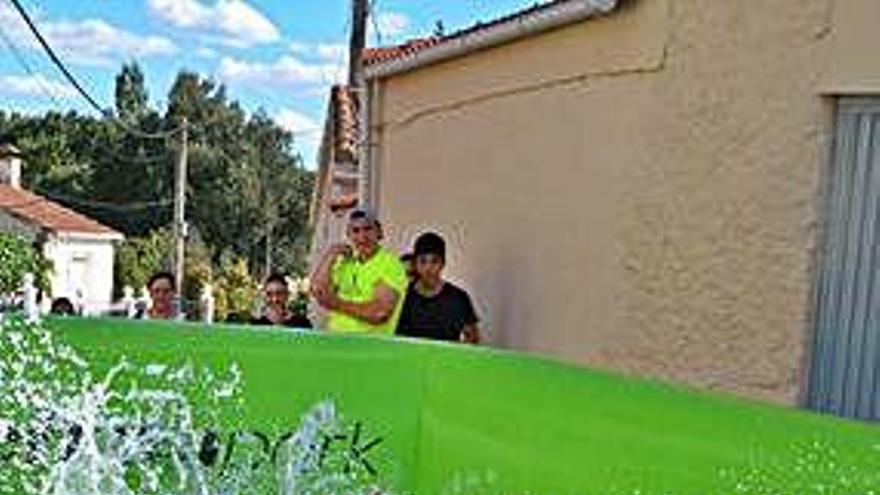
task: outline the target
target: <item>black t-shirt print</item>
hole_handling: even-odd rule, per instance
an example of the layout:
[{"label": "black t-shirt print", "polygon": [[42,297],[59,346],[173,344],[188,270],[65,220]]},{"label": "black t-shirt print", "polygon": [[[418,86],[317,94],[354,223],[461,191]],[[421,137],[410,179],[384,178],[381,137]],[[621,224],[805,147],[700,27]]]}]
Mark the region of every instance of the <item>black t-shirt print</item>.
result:
[{"label": "black t-shirt print", "polygon": [[408,288],[397,330],[398,335],[421,338],[450,341],[459,341],[461,333],[465,326],[476,324],[478,320],[469,296],[465,291],[447,282],[438,294],[432,297],[426,297],[418,293],[412,284]]}]

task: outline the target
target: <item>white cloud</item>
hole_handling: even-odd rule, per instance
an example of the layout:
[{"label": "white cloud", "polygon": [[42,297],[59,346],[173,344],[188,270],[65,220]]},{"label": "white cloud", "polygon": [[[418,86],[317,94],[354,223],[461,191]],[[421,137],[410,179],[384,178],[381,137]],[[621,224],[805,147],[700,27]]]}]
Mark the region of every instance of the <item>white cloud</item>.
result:
[{"label": "white cloud", "polygon": [[194,27],[203,27],[213,21],[215,13],[209,8],[202,5],[197,1],[193,0],[148,0],[147,5],[149,12],[159,18],[167,21],[177,27],[191,28]]},{"label": "white cloud", "polygon": [[314,43],[294,42],[290,44],[290,49],[292,53],[303,56],[325,61],[338,63],[347,60],[349,49],[347,45],[339,43]]},{"label": "white cloud", "polygon": [[19,23],[20,19],[18,15],[12,8],[8,3],[4,2],[5,3],[0,3],[0,25],[4,26],[4,27],[16,25]]},{"label": "white cloud", "polygon": [[59,80],[51,79],[39,74],[33,76],[29,75],[6,75],[0,76],[0,93],[11,95],[24,96],[50,96],[55,98],[64,99],[76,98],[77,92],[69,85]]},{"label": "white cloud", "polygon": [[164,21],[175,27],[194,30],[224,44],[239,47],[246,47],[278,41],[281,36],[275,24],[259,11],[242,0],[217,0],[211,5],[206,5],[197,0],[147,0],[148,12],[155,17]]},{"label": "white cloud", "polygon": [[293,109],[285,108],[278,112],[274,120],[283,128],[295,134],[300,133],[316,134],[319,129],[319,125],[317,121],[306,115]]},{"label": "white cloud", "polygon": [[369,26],[369,31],[368,36],[374,37],[376,29],[384,40],[388,38],[396,38],[407,33],[411,23],[409,17],[404,14],[395,12],[386,12],[378,14],[376,21]]},{"label": "white cloud", "polygon": [[214,49],[206,47],[197,48],[195,53],[197,57],[208,59],[214,59],[219,56],[218,52]]},{"label": "white cloud", "polygon": [[[177,51],[177,46],[167,38],[157,36],[141,35],[118,28],[101,19],[67,20],[52,21],[44,18],[38,13],[33,14],[38,27],[48,42],[65,61],[88,65],[114,65],[119,61],[127,58],[171,55]],[[34,50],[41,49],[35,39],[17,13],[5,4],[0,4],[0,22],[11,38],[19,42],[22,47]]]},{"label": "white cloud", "polygon": [[327,85],[344,82],[348,64],[348,46],[340,43],[324,43],[292,42],[289,46],[290,53],[270,62],[254,62],[225,56],[220,62],[218,69],[218,78],[227,83],[237,83],[253,87],[290,88],[304,89],[317,96],[325,93]]},{"label": "white cloud", "polygon": [[220,63],[218,73],[220,78],[226,82],[235,82],[249,85],[274,87],[315,86],[337,83],[342,73],[338,63],[322,61],[311,63],[291,55],[286,55],[271,63],[250,62],[228,57],[223,58]]},{"label": "white cloud", "polygon": [[317,158],[321,137],[321,129],[318,122],[309,116],[290,108],[286,108],[279,111],[276,115],[274,119],[279,125],[294,134],[294,146],[301,153],[307,167],[314,169],[317,163]]},{"label": "white cloud", "polygon": [[102,20],[90,19],[73,23],[65,21],[47,24],[44,30],[46,39],[62,53],[68,53],[70,58],[86,62],[93,61],[98,64],[114,62],[120,55],[126,57],[145,57],[175,54],[177,49],[173,42],[166,38],[154,36],[140,36],[117,28]]}]

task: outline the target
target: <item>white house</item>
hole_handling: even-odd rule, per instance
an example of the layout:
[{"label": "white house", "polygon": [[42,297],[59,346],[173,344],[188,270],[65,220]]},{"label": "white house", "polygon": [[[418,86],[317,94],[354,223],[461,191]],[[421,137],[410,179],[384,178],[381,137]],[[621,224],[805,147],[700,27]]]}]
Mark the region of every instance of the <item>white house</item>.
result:
[{"label": "white house", "polygon": [[11,145],[0,145],[0,232],[12,232],[23,236],[33,242],[53,264],[53,271],[50,278],[51,299],[64,297],[79,306],[85,314],[98,314],[108,309],[112,301],[114,250],[114,244],[125,239],[122,234],[92,219],[22,188],[20,179],[22,162],[19,151]]}]

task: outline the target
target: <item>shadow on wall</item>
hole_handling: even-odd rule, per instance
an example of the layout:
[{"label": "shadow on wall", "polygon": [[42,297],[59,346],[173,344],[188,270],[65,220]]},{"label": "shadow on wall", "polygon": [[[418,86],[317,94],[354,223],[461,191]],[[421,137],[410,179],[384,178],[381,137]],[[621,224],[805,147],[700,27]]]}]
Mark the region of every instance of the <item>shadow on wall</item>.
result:
[{"label": "shadow on wall", "polygon": [[479,275],[473,282],[475,289],[475,300],[480,309],[481,326],[487,341],[495,345],[506,348],[515,348],[521,341],[510,332],[510,322],[515,312],[515,302],[518,294],[521,289],[517,281],[519,273],[518,264],[511,250],[498,247],[497,254],[470,273],[484,274],[484,278]]}]

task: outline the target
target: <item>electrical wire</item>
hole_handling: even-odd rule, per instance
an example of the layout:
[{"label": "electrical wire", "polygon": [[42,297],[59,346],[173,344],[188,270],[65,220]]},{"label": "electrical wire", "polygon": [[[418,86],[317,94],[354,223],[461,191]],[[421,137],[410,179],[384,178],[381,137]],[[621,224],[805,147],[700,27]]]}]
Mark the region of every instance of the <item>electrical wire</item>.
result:
[{"label": "electrical wire", "polygon": [[383,36],[381,32],[380,25],[378,21],[378,0],[372,0],[368,2],[368,16],[371,21],[376,39],[377,46],[383,46]]},{"label": "electrical wire", "polygon": [[[350,55],[348,50],[340,50],[340,56],[336,67],[335,80],[334,82],[339,83],[346,79],[346,74],[348,69],[347,58]],[[352,20],[350,16],[346,16],[346,21],[344,24],[344,28],[342,38],[345,41],[351,29],[352,24]]]},{"label": "electrical wire", "polygon": [[99,209],[111,210],[123,212],[143,210],[152,208],[167,207],[173,205],[173,200],[168,199],[136,202],[122,203],[104,201],[86,200],[44,190],[37,189],[36,193],[53,201]]},{"label": "electrical wire", "polygon": [[[190,121],[188,124],[190,130],[195,130],[203,132],[207,132],[209,126],[215,123],[223,117],[219,115],[202,122],[198,121]],[[314,135],[323,131],[323,127],[316,126],[295,130],[284,130],[294,137],[301,137]],[[280,107],[279,102],[272,96],[268,92],[258,90],[256,91],[261,96],[269,100],[275,105]],[[277,125],[279,124],[275,118],[270,118]]]},{"label": "electrical wire", "polygon": [[116,161],[121,162],[148,164],[153,164],[165,162],[174,159],[170,149],[161,154],[149,155],[138,155],[134,156],[122,154],[111,148],[101,145],[99,151],[104,155],[111,155]]},{"label": "electrical wire", "polygon": [[130,134],[146,139],[166,139],[177,134],[182,130],[180,126],[170,130],[153,133],[145,132],[131,126],[114,116],[112,112],[102,107],[92,95],[88,93],[68,69],[49,44],[21,4],[19,0],[8,0],[16,10],[31,32],[55,66],[64,76],[67,81],[90,106]]},{"label": "electrical wire", "polygon": [[12,40],[3,28],[3,26],[0,26],[0,38],[9,51],[13,56],[21,68],[37,83],[40,92],[51,100],[56,106],[62,106],[60,100],[46,84],[44,79],[37,73],[26,59],[18,46]]},{"label": "electrical wire", "polygon": [[[63,106],[59,98],[46,84],[42,74],[38,73],[27,60],[19,47],[13,41],[5,30],[0,25],[0,38],[9,51],[24,71],[36,81],[40,92],[59,107]],[[144,163],[148,164],[166,161],[170,158],[167,153],[159,155],[141,156],[130,156],[121,154],[114,150],[104,146],[101,152],[105,155],[111,155],[119,161],[127,162]],[[198,123],[204,128],[220,120],[223,116],[217,115],[204,122]]]},{"label": "electrical wire", "polygon": [[56,202],[79,205],[98,209],[113,210],[121,212],[134,211],[160,207],[167,207],[173,204],[173,200],[160,200],[126,203],[122,203],[88,200],[82,199],[38,189],[32,192],[40,197],[16,203],[0,203],[0,208],[9,209],[19,209],[39,205],[44,203],[48,200]]}]

